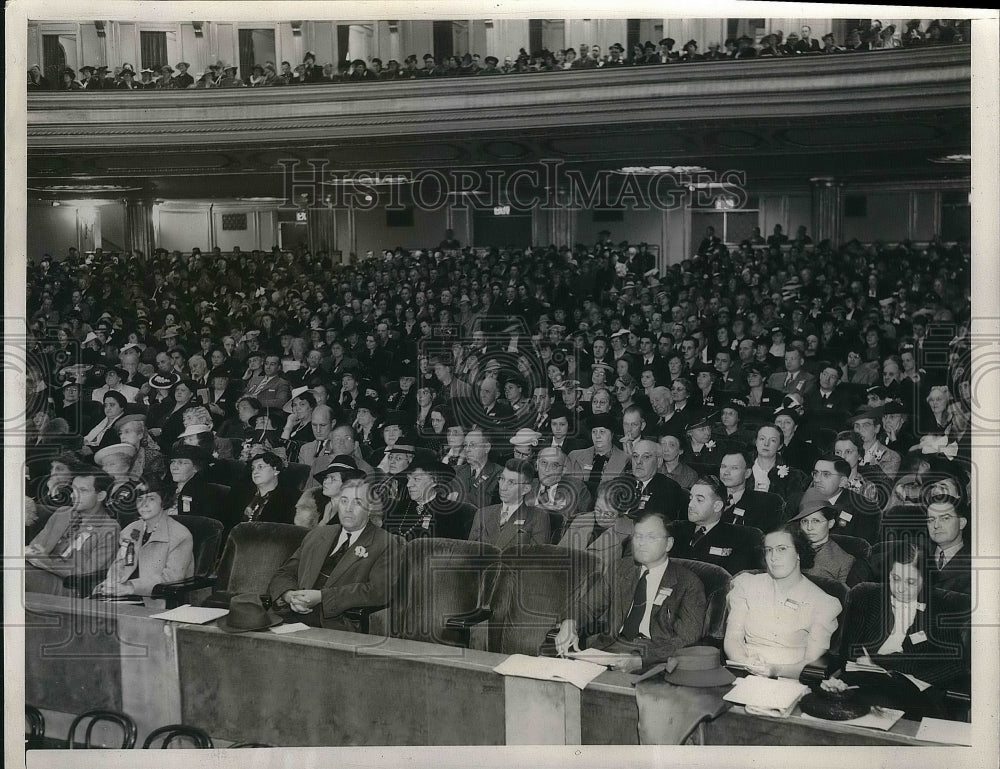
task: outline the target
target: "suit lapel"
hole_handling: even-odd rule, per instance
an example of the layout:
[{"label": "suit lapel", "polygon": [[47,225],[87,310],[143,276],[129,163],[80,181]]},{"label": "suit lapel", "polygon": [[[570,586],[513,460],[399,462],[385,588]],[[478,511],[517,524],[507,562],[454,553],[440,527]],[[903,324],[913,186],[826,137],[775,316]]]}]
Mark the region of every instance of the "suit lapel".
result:
[{"label": "suit lapel", "polygon": [[617,580],[616,603],[615,610],[612,616],[612,625],[610,632],[617,634],[622,627],[630,610],[636,586],[642,567],[629,556],[619,561],[620,574]]},{"label": "suit lapel", "polygon": [[342,527],[337,523],[336,525],[318,527],[321,533],[317,535],[318,543],[316,547],[310,549],[300,565],[300,585],[311,587],[318,577],[323,564],[333,545],[339,538]]},{"label": "suit lapel", "polygon": [[362,560],[356,553],[359,547],[369,547],[373,538],[373,526],[369,523],[346,552],[340,559],[335,566],[330,575],[328,582],[334,582],[349,569],[353,567],[357,561]]}]

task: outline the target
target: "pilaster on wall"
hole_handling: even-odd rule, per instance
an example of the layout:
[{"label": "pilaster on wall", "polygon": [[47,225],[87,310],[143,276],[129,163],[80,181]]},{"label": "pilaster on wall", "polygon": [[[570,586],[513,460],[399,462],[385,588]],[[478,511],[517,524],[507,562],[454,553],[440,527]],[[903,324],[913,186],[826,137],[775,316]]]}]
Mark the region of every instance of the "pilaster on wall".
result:
[{"label": "pilaster on wall", "polygon": [[153,215],[153,205],[151,200],[127,198],[124,203],[125,213],[125,232],[126,238],[125,249],[135,251],[140,251],[147,257],[152,253],[154,240]]}]

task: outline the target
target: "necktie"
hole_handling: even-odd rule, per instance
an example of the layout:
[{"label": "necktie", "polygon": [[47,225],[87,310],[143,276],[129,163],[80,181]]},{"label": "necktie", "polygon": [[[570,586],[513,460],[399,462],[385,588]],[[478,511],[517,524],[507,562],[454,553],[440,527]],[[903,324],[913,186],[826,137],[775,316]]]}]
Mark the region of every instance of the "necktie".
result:
[{"label": "necktie", "polygon": [[945,555],[943,550],[939,550],[937,554],[937,566],[938,570],[943,570],[945,563]]},{"label": "necktie", "polygon": [[644,569],[642,575],[638,581],[633,596],[632,605],[623,625],[620,634],[621,638],[627,641],[633,641],[639,634],[641,622],[645,612],[648,571]]},{"label": "necktie", "polygon": [[350,536],[346,536],[340,545],[327,556],[311,589],[317,590],[321,590],[326,584],[335,567],[346,553],[350,543]]},{"label": "necktie", "polygon": [[689,547],[694,548],[705,536],[707,531],[705,526],[698,526],[695,531],[689,543]]},{"label": "necktie", "polygon": [[537,497],[539,501],[547,500],[548,495],[549,487],[544,485],[540,485],[539,492]]},{"label": "necktie", "polygon": [[791,383],[793,376],[791,373],[787,373],[784,385],[786,387]]},{"label": "necktie", "polygon": [[591,487],[591,493],[593,494],[600,482],[604,468],[609,458],[602,455],[595,455],[592,468],[587,481],[587,486]]}]

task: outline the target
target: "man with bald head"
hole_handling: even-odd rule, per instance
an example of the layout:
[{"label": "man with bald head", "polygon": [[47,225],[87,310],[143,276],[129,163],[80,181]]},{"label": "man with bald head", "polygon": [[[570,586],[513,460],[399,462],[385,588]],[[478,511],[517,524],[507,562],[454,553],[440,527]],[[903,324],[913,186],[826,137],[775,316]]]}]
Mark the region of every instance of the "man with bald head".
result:
[{"label": "man with bald head", "polygon": [[628,480],[632,488],[630,512],[634,514],[646,510],[660,511],[666,514],[670,520],[684,520],[687,503],[687,493],[676,481],[658,472],[661,461],[661,448],[659,443],[653,440],[643,438],[634,442],[631,457],[632,474],[623,478]]},{"label": "man with bald head", "polygon": [[300,449],[298,461],[311,467],[306,488],[315,487],[319,485],[313,476],[327,467],[335,454],[332,450],[330,435],[336,423],[331,407],[324,405],[318,405],[313,410],[311,418],[311,426],[315,440],[305,444]]},{"label": "man with bald head", "polygon": [[559,447],[548,446],[539,451],[535,463],[538,479],[533,483],[527,498],[528,504],[562,516],[564,525],[579,514],[593,509],[593,498],[583,481],[566,473],[568,457]]}]

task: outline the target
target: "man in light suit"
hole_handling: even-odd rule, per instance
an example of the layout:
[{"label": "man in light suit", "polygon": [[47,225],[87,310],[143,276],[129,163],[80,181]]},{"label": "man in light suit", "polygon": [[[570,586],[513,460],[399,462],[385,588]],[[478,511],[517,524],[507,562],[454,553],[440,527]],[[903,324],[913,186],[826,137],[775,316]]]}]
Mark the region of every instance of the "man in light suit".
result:
[{"label": "man in light suit", "polygon": [[483,507],[477,511],[468,540],[490,543],[500,549],[514,545],[547,544],[550,538],[550,525],[548,513],[544,510],[527,505],[525,499],[535,478],[534,469],[528,461],[513,459],[507,461],[500,477],[499,488],[500,504]]},{"label": "man in light suit", "polygon": [[256,397],[263,406],[273,409],[281,409],[291,398],[291,389],[288,381],[280,376],[281,369],[281,358],[276,355],[267,355],[264,361],[263,373],[252,377],[247,384],[245,395]]},{"label": "man in light suit", "polygon": [[616,426],[616,419],[610,414],[597,414],[590,419],[592,447],[585,449],[576,450],[569,453],[569,472],[577,477],[585,483],[593,497],[601,481],[614,478],[625,473],[629,459],[623,450],[613,445],[614,433]]},{"label": "man in light suit", "polygon": [[816,377],[803,369],[803,355],[797,348],[789,348],[784,355],[785,371],[772,374],[766,381],[766,387],[776,390],[786,395],[796,393],[804,396],[816,389]]},{"label": "man in light suit", "polygon": [[359,632],[358,622],[345,615],[349,609],[384,606],[388,603],[402,546],[402,539],[370,523],[372,490],[366,480],[355,479],[345,482],[340,492],[339,525],[317,527],[308,533],[300,546],[272,578],[267,591],[273,599],[273,608],[292,621],[300,621],[313,626]]},{"label": "man in light suit", "polygon": [[83,575],[105,570],[115,554],[120,528],[115,518],[108,515],[104,502],[113,483],[113,479],[102,470],[81,463],[72,467],[72,504],[56,510],[49,518],[42,530],[25,549],[25,591],[55,594],[65,594],[62,584],[63,578],[72,575]]},{"label": "man in light suit", "polygon": [[586,641],[587,648],[606,650],[619,655],[613,666],[627,672],[667,660],[676,650],[693,644],[701,637],[706,608],[706,599],[702,583],[697,576],[667,557],[674,543],[673,527],[662,513],[650,511],[641,515],[633,530],[631,555],[620,560],[586,591],[570,610],[570,616],[561,622],[555,641],[556,649],[561,655],[578,646],[581,632],[593,631]]}]

